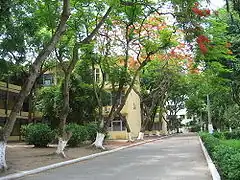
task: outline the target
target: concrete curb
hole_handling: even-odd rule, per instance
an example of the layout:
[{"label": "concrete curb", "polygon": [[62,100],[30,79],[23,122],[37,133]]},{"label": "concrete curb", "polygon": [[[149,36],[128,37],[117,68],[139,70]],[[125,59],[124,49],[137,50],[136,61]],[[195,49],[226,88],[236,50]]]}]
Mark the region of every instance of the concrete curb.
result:
[{"label": "concrete curb", "polygon": [[208,165],[208,167],[209,169],[213,180],[221,180],[221,178],[218,172],[216,167],[208,153],[199,135],[199,139],[201,146],[203,152]]},{"label": "concrete curb", "polygon": [[108,154],[119,151],[125,149],[149,143],[163,139],[173,136],[175,134],[171,134],[171,135],[161,137],[156,139],[148,140],[136,143],[126,146],[125,146],[110,150],[85,156],[78,158],[62,162],[49,165],[26,171],[22,171],[18,173],[11,174],[6,176],[0,177],[0,180],[7,180],[19,178],[29,175],[30,175],[42,172],[47,170],[56,168],[67,165],[79,162],[86,160],[92,159],[96,157]]}]

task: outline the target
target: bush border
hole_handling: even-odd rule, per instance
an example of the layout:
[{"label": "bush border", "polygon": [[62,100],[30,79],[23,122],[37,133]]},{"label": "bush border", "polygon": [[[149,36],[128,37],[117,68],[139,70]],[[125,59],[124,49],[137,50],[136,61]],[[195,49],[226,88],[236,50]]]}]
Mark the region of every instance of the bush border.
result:
[{"label": "bush border", "polygon": [[201,147],[202,150],[208,165],[208,167],[209,169],[213,180],[221,180],[221,178],[217,169],[211,158],[208,153],[200,136],[198,136],[199,138],[199,140]]}]

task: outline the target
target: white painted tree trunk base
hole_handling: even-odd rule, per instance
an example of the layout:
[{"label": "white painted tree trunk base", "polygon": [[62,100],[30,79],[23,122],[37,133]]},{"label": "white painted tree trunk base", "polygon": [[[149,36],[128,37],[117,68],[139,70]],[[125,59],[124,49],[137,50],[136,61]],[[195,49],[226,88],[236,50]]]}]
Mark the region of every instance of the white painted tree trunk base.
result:
[{"label": "white painted tree trunk base", "polygon": [[128,134],[128,142],[134,142],[133,138],[132,140],[132,136],[131,132],[126,134]]},{"label": "white painted tree trunk base", "polygon": [[139,132],[137,140],[144,140],[144,133],[143,132]]},{"label": "white painted tree trunk base", "polygon": [[64,152],[64,150],[68,142],[68,140],[64,140],[61,138],[59,138],[58,144],[56,152],[56,154],[61,155],[65,158],[66,158],[66,156]]},{"label": "white painted tree trunk base", "polygon": [[159,136],[160,136],[160,132],[158,131],[156,131],[156,135]]},{"label": "white painted tree trunk base", "polygon": [[0,143],[0,169],[2,170],[6,170],[7,168],[6,159],[6,155],[5,157],[6,153],[6,144],[7,146],[6,142],[2,141]]},{"label": "white painted tree trunk base", "polygon": [[230,126],[229,131],[230,132],[232,132],[232,128]]},{"label": "white painted tree trunk base", "polygon": [[212,124],[208,124],[208,130],[210,134],[213,134],[213,125]]},{"label": "white painted tree trunk base", "polygon": [[105,134],[101,133],[97,133],[96,139],[95,140],[93,144],[91,144],[97,148],[100,148],[104,150],[105,150],[105,147],[103,147],[103,143],[105,136]]}]

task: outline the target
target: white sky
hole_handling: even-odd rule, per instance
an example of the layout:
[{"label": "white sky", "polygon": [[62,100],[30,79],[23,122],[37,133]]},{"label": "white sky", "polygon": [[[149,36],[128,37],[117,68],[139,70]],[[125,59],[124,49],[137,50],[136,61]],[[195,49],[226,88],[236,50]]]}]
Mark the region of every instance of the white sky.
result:
[{"label": "white sky", "polygon": [[211,5],[210,5],[212,9],[216,10],[217,9],[223,7],[225,4],[225,0],[211,0]]}]

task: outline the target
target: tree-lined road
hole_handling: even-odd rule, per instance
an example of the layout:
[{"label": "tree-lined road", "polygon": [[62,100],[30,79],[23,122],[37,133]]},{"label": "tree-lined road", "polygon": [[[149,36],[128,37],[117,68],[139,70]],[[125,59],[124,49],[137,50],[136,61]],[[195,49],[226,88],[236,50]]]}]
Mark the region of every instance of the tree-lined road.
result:
[{"label": "tree-lined road", "polygon": [[26,177],[23,179],[30,180],[64,180],[68,179],[75,180],[194,180],[210,180],[211,178],[206,161],[203,155],[197,135],[190,134],[188,135],[182,135],[164,139],[162,140],[147,144],[130,148],[82,162],[47,171],[41,173]]}]

